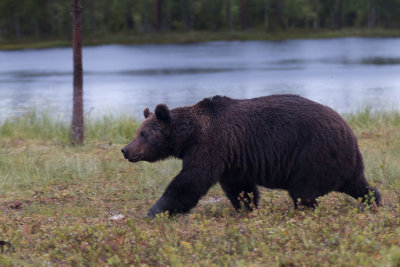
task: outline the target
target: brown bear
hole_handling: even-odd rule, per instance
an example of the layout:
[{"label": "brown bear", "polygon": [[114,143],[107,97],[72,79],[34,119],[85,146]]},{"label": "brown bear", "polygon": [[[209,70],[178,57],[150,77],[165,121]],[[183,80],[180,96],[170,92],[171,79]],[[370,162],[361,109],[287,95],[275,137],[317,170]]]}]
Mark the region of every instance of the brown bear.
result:
[{"label": "brown bear", "polygon": [[252,210],[253,206],[257,207],[259,198],[258,185],[266,187],[287,190],[293,200],[295,208],[300,204],[307,207],[313,207],[318,204],[315,199],[332,191],[343,192],[355,198],[362,198],[365,203],[373,200],[379,205],[381,201],[379,190],[369,185],[365,178],[363,161],[356,138],[347,123],[335,111],[328,107],[296,95],[273,95],[259,98],[240,100],[219,96],[207,98],[192,106],[176,108],[171,110],[164,104],[158,104],[153,115],[146,107],[144,114],[145,119],[132,142],[122,149],[123,156],[131,162],[145,161],[153,162],[170,157],[182,158],[182,170],[171,182],[162,196],[148,212],[149,218],[167,210],[170,214],[189,212],[215,183],[219,183],[236,210],[240,209],[242,200],[248,210]]}]

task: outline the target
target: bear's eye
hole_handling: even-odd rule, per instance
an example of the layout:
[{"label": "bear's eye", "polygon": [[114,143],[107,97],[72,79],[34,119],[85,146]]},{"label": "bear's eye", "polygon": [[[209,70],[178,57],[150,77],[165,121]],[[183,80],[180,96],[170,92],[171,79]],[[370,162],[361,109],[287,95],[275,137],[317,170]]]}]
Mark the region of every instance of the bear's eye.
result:
[{"label": "bear's eye", "polygon": [[140,134],[140,138],[141,136],[142,138],[145,136],[144,132],[141,132]]}]

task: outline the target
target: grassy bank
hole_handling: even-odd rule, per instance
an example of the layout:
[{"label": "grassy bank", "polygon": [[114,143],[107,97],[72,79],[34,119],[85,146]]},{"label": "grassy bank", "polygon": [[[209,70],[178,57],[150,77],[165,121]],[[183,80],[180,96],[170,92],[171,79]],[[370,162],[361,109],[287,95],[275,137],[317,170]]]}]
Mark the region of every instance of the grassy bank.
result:
[{"label": "grassy bank", "polygon": [[[289,29],[286,31],[269,32],[260,30],[238,31],[229,32],[229,31],[214,32],[206,31],[198,32],[194,31],[188,32],[172,32],[150,33],[141,34],[121,33],[96,37],[84,37],[84,45],[88,46],[106,44],[146,44],[187,43],[211,41],[233,41],[237,40],[241,41],[252,40],[275,40],[298,39],[314,39],[329,38],[352,37],[400,37],[400,30],[374,29],[354,29],[332,30],[315,30]],[[0,50],[33,49],[55,47],[66,47],[71,46],[71,40],[38,40],[33,39],[29,40],[9,41],[0,41]]]},{"label": "grassy bank", "polygon": [[399,112],[379,113],[366,110],[346,116],[357,136],[365,159],[366,173],[370,182],[381,189],[384,205],[379,208],[372,207],[362,208],[358,202],[345,195],[333,193],[320,199],[320,206],[314,211],[295,211],[287,193],[283,191],[262,189],[260,209],[252,213],[236,213],[218,186],[213,187],[190,214],[169,219],[161,217],[151,221],[142,217],[162,193],[168,183],[180,169],[180,161],[170,160],[153,164],[143,163],[131,164],[122,159],[120,149],[134,134],[138,125],[132,118],[110,116],[100,119],[89,119],[86,128],[86,145],[79,147],[69,147],[69,126],[46,115],[29,114],[21,118],[7,121],[0,126],[0,239],[10,242],[14,247],[0,246],[0,266],[61,266],[65,265],[82,266],[104,265],[113,266],[166,266],[333,266],[400,266],[400,116]]}]

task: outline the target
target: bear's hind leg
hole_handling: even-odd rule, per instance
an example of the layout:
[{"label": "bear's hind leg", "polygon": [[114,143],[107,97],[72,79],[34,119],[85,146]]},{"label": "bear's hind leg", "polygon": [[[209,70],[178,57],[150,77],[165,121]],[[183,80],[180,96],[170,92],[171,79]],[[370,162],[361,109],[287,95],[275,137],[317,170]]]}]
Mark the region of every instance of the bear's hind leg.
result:
[{"label": "bear's hind leg", "polygon": [[228,198],[231,202],[236,211],[240,210],[241,204],[240,206],[240,201],[237,196],[239,195],[235,193],[237,191],[232,189],[228,186],[226,184],[220,183],[221,187],[225,193]]},{"label": "bear's hind leg", "polygon": [[238,184],[240,183],[233,184],[229,184],[220,182],[221,187],[231,202],[236,211],[239,211],[241,207],[241,202],[242,200],[247,210],[252,211],[254,207],[258,208],[259,194],[256,184]]},{"label": "bear's hind leg", "polygon": [[[253,208],[257,208],[258,207],[259,199],[259,193],[258,189],[256,185],[251,185],[251,187],[250,188],[246,188],[246,190],[241,192],[239,195],[241,196],[245,206],[247,210],[252,211],[253,211]],[[243,196],[241,195],[242,193],[243,195]]]},{"label": "bear's hind leg", "polygon": [[309,197],[301,196],[298,194],[293,192],[289,192],[290,195],[293,201],[295,210],[296,209],[298,209],[301,207],[312,208],[316,208],[318,205],[316,198],[308,196]]}]

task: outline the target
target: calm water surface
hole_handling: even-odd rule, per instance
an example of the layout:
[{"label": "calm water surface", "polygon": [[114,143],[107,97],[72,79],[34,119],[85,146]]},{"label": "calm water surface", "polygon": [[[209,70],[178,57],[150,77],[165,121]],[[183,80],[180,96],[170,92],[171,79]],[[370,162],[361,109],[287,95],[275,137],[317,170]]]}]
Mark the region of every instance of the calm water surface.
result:
[{"label": "calm water surface", "polygon": [[[400,38],[346,38],[342,39],[316,40],[226,42],[214,42],[179,45],[112,45],[83,48],[84,78],[84,91],[85,111],[92,114],[117,113],[128,113],[140,118],[143,108],[148,107],[152,109],[159,103],[167,103],[171,108],[179,106],[194,104],[203,98],[218,94],[238,98],[248,98],[279,93],[295,93],[327,105],[343,113],[350,112],[367,106],[379,109],[400,109]],[[68,48],[13,51],[0,51],[0,121],[12,116],[21,114],[32,108],[50,110],[58,114],[63,118],[70,119],[72,103],[72,50]]]}]

